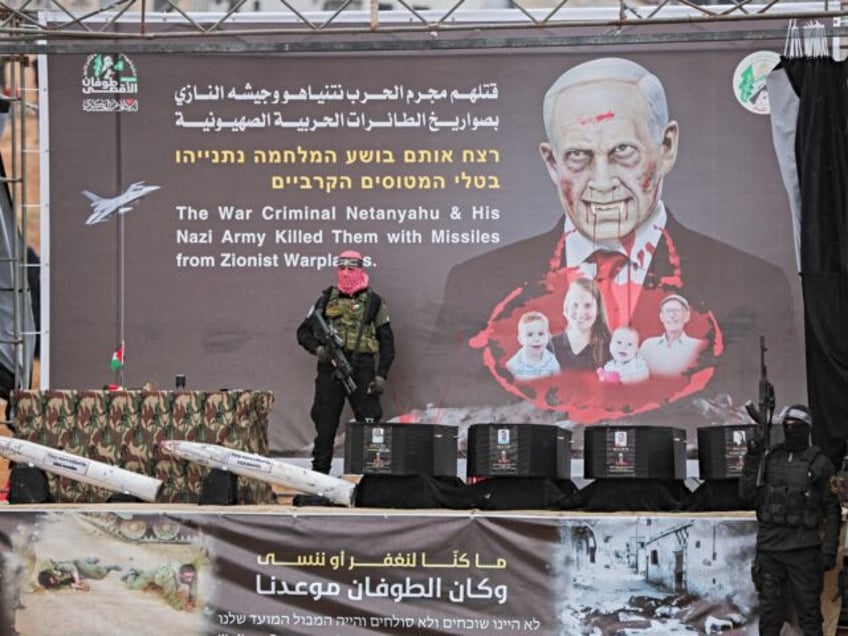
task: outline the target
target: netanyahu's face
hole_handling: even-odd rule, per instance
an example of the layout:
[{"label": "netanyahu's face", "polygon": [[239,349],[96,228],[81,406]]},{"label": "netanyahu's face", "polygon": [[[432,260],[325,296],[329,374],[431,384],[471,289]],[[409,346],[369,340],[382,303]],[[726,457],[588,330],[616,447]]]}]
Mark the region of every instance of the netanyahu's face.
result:
[{"label": "netanyahu's face", "polygon": [[641,91],[632,83],[617,81],[592,81],[568,87],[559,94],[553,110],[552,139],[540,145],[540,151],[557,190],[564,210],[581,234],[592,240],[623,239],[649,217],[661,197],[663,177],[670,171],[676,158],[677,140],[677,125],[674,121],[667,124],[659,141],[652,138],[648,123],[648,105]]}]

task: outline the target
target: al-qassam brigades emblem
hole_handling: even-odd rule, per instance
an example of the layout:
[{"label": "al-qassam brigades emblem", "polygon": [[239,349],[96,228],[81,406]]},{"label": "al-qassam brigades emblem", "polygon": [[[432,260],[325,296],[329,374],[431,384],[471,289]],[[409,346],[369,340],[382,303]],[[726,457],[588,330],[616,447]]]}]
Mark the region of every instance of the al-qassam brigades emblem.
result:
[{"label": "al-qassam brigades emblem", "polygon": [[768,75],[780,61],[780,56],[772,51],[757,51],[746,56],[737,66],[733,76],[733,88],[734,94],[741,105],[747,110],[755,114],[768,115],[770,111],[766,81]]},{"label": "al-qassam brigades emblem", "polygon": [[102,54],[94,53],[87,58],[83,68],[82,79],[82,111],[87,112],[136,112],[139,108],[138,97],[138,78],[135,65],[129,57],[123,54]]}]

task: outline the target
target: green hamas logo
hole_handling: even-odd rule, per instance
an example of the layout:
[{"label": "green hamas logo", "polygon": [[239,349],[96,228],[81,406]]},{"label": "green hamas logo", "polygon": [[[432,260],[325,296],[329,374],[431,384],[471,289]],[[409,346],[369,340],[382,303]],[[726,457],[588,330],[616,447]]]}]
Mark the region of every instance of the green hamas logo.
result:
[{"label": "green hamas logo", "polygon": [[750,112],[767,116],[770,112],[766,81],[768,75],[775,67],[779,63],[780,57],[777,53],[770,51],[760,51],[749,54],[736,67],[733,78],[733,90],[738,102]]},{"label": "green hamas logo", "polygon": [[83,67],[81,87],[83,95],[82,108],[83,112],[136,112],[140,107],[136,96],[138,92],[138,79],[135,65],[129,57],[123,54],[103,54],[95,53],[87,57]]}]

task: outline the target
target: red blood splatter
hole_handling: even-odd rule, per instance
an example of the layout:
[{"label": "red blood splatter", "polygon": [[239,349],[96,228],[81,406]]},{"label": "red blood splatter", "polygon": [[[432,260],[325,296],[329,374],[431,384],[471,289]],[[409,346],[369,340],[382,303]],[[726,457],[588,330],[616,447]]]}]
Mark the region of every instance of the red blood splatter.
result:
[{"label": "red blood splatter", "polygon": [[[494,309],[485,329],[468,341],[472,348],[480,349],[483,363],[501,387],[508,392],[533,403],[539,409],[558,412],[575,422],[590,424],[604,420],[613,420],[652,410],[702,390],[714,376],[715,368],[711,366],[694,369],[691,373],[674,378],[653,378],[635,385],[601,383],[595,371],[564,370],[560,374],[526,382],[516,382],[505,368],[506,363],[519,347],[515,334],[519,317],[526,311],[539,311],[548,316],[551,330],[555,337],[563,332],[566,326],[562,311],[562,300],[569,283],[581,274],[576,268],[561,268],[548,272],[537,285],[513,290]],[[662,328],[657,319],[660,300],[668,293],[668,289],[648,289],[632,283],[624,283],[635,288],[626,292],[640,295],[636,313],[628,318],[631,325],[639,331],[643,338],[661,333]],[[686,332],[694,337],[705,338],[712,349],[711,359],[719,358],[724,348],[720,330],[711,312],[701,312],[694,310]],[[676,250],[669,244],[670,253],[677,256]]]}]

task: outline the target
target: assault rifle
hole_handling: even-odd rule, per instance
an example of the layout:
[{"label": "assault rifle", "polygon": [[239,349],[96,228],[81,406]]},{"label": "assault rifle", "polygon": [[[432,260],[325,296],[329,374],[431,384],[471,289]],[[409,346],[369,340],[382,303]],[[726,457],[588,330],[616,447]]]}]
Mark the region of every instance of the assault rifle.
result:
[{"label": "assault rifle", "polygon": [[768,379],[765,358],[766,347],[764,336],[760,336],[760,360],[761,372],[758,389],[758,405],[756,406],[749,400],[745,405],[747,413],[761,428],[760,434],[765,447],[762,460],[760,464],[757,479],[757,486],[763,485],[764,481],[765,460],[771,444],[771,432],[773,415],[776,403],[774,387]]},{"label": "assault rifle", "polygon": [[321,310],[316,308],[313,313],[320,328],[320,332],[318,335],[319,340],[323,346],[325,346],[330,356],[330,362],[335,368],[336,376],[342,383],[348,395],[354,394],[357,386],[353,378],[353,368],[344,353],[342,345],[339,338],[334,329],[329,326],[322,315]]}]

